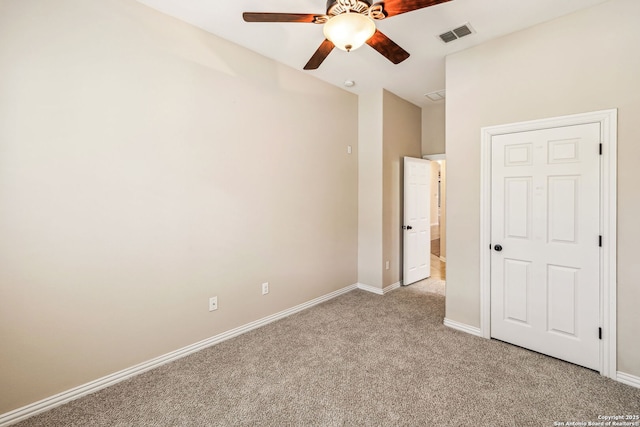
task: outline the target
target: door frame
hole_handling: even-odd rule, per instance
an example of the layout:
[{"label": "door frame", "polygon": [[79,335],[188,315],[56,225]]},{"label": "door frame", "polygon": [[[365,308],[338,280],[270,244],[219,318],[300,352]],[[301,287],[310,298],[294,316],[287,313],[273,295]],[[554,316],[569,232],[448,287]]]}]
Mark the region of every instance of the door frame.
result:
[{"label": "door frame", "polygon": [[600,234],[604,237],[600,253],[600,322],[603,332],[600,344],[600,375],[617,380],[616,362],[617,346],[616,338],[617,288],[617,255],[616,251],[617,225],[617,108],[599,111],[486,127],[481,128],[480,232],[480,333],[484,338],[491,339],[490,319],[491,309],[491,266],[490,262],[491,226],[491,178],[492,138],[498,135],[593,123],[600,123],[601,133],[602,155],[600,161]]},{"label": "door frame", "polygon": [[[423,155],[422,158],[427,160],[434,161],[438,161],[442,160],[446,161],[446,153],[439,154],[435,154]],[[440,201],[441,203],[441,207],[444,207],[444,215],[441,215],[441,221],[443,217],[446,225],[446,197],[442,197]],[[446,246],[446,229],[445,232],[445,238],[442,237],[443,233],[442,231],[443,229],[442,224],[440,224],[440,228],[441,250],[442,248],[442,242],[445,242]],[[444,257],[442,251],[439,258],[441,262],[446,262],[446,252]],[[446,180],[446,176],[444,179]]]}]

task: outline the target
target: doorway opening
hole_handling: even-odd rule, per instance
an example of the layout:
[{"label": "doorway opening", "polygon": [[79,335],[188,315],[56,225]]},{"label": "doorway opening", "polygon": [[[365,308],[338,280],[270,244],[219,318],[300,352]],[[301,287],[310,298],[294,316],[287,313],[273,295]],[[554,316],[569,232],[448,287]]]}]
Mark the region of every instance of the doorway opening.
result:
[{"label": "doorway opening", "polygon": [[425,291],[445,296],[446,292],[446,162],[444,153],[436,155],[425,155],[423,158],[431,161],[431,177],[430,200],[431,212],[430,216],[431,220],[431,238],[430,259],[431,263],[430,276],[427,278],[415,284],[419,287],[424,288]]}]

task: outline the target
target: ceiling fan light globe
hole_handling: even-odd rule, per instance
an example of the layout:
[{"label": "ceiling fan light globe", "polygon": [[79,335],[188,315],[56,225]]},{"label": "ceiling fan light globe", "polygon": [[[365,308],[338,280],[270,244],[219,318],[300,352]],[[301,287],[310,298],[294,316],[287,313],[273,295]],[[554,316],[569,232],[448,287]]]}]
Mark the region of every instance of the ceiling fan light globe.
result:
[{"label": "ceiling fan light globe", "polygon": [[330,19],[324,24],[323,31],[325,37],[333,43],[338,48],[345,51],[355,50],[364,44],[372,37],[376,30],[375,23],[368,17],[362,14],[356,13],[343,13]]}]

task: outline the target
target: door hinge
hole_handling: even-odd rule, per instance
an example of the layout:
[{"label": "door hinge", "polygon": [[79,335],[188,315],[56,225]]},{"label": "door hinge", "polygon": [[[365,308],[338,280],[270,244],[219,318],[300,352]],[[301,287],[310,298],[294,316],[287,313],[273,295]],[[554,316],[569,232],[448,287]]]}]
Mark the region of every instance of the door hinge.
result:
[{"label": "door hinge", "polygon": [[602,239],[602,235],[600,235],[599,238],[599,247],[602,247],[603,244]]},{"label": "door hinge", "polygon": [[599,145],[599,154],[602,155],[603,153],[603,145],[601,142]]},{"label": "door hinge", "polygon": [[492,249],[492,245],[490,243],[489,247],[490,251]]},{"label": "door hinge", "polygon": [[602,340],[602,329],[603,328],[599,327],[599,333],[598,331],[599,339]]}]

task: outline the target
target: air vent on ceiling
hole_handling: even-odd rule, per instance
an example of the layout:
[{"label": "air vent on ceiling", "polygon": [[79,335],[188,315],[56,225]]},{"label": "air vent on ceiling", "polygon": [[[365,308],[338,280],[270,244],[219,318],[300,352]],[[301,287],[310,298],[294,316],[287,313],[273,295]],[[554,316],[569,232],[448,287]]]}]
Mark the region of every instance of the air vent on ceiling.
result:
[{"label": "air vent on ceiling", "polygon": [[428,98],[430,100],[435,102],[438,101],[445,99],[446,95],[446,93],[444,89],[442,90],[424,94],[424,96]]},{"label": "air vent on ceiling", "polygon": [[441,34],[438,37],[445,43],[449,43],[460,38],[467,36],[474,33],[473,28],[467,23],[463,25],[451,30]]}]

